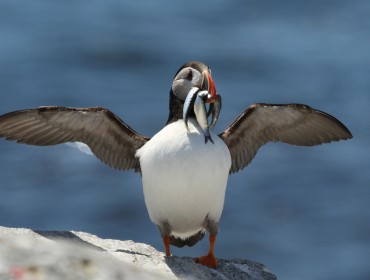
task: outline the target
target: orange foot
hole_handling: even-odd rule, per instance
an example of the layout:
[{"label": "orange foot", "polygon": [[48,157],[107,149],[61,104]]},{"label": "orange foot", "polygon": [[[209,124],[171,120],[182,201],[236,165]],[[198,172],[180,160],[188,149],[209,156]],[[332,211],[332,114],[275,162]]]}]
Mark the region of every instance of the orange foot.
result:
[{"label": "orange foot", "polygon": [[207,254],[209,255],[198,257],[200,258],[195,258],[195,262],[208,267],[211,268],[215,268],[217,265],[217,261],[216,257],[212,254]]}]

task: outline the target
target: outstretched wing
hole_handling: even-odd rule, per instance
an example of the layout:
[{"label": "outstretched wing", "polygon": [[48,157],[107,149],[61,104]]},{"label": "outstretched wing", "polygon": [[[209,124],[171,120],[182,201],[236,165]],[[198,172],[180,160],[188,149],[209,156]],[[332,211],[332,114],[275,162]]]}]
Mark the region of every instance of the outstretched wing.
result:
[{"label": "outstretched wing", "polygon": [[124,170],[132,169],[139,170],[139,162],[135,155],[136,151],[147,142],[149,138],[142,136],[136,132],[109,110],[101,107],[89,108],[71,108],[55,106],[48,106],[34,109],[22,110],[8,113],[0,116],[0,136],[8,140],[14,140],[20,143],[42,146],[54,145],[69,142],[81,142],[87,144],[93,153],[103,162],[113,168]]},{"label": "outstretched wing", "polygon": [[227,145],[231,154],[232,162],[230,173],[235,173],[247,166],[252,160],[260,147],[268,142],[284,142],[292,145],[307,146],[311,146],[334,141],[344,140],[352,138],[351,132],[338,120],[334,117],[324,112],[299,104],[285,104],[279,105],[258,103],[252,105],[239,116],[224,132],[219,135]]}]

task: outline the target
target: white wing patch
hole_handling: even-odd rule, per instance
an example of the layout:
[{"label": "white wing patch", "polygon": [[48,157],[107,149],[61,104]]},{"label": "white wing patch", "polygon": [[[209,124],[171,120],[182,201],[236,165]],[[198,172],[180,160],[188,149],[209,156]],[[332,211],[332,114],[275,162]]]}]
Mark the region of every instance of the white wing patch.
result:
[{"label": "white wing patch", "polygon": [[89,147],[89,146],[81,142],[69,142],[65,144],[71,147],[79,149],[80,151],[86,154],[90,155],[94,155],[90,148]]}]

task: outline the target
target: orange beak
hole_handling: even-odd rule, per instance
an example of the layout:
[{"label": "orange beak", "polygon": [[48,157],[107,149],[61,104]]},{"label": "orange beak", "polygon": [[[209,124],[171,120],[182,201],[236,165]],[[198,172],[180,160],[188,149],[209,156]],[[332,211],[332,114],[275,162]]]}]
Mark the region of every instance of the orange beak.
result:
[{"label": "orange beak", "polygon": [[205,70],[202,74],[202,89],[206,90],[213,96],[206,101],[208,103],[214,103],[217,99],[218,97],[215,85],[210,73],[209,72]]}]

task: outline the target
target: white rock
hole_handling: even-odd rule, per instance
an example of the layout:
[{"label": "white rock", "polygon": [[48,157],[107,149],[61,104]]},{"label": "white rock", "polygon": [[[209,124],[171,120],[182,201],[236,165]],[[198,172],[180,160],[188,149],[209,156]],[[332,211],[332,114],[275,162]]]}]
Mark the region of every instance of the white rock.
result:
[{"label": "white rock", "polygon": [[161,279],[229,279],[271,280],[277,278],[264,265],[245,260],[220,260],[217,269],[212,269],[196,264],[191,258],[181,257],[165,257],[163,253],[148,245],[131,241],[124,241],[105,239],[83,232],[67,231],[37,231],[26,229],[0,227],[0,279],[29,280],[38,279],[59,280],[63,279],[70,280],[87,279],[91,280],[138,279],[148,280]]}]

